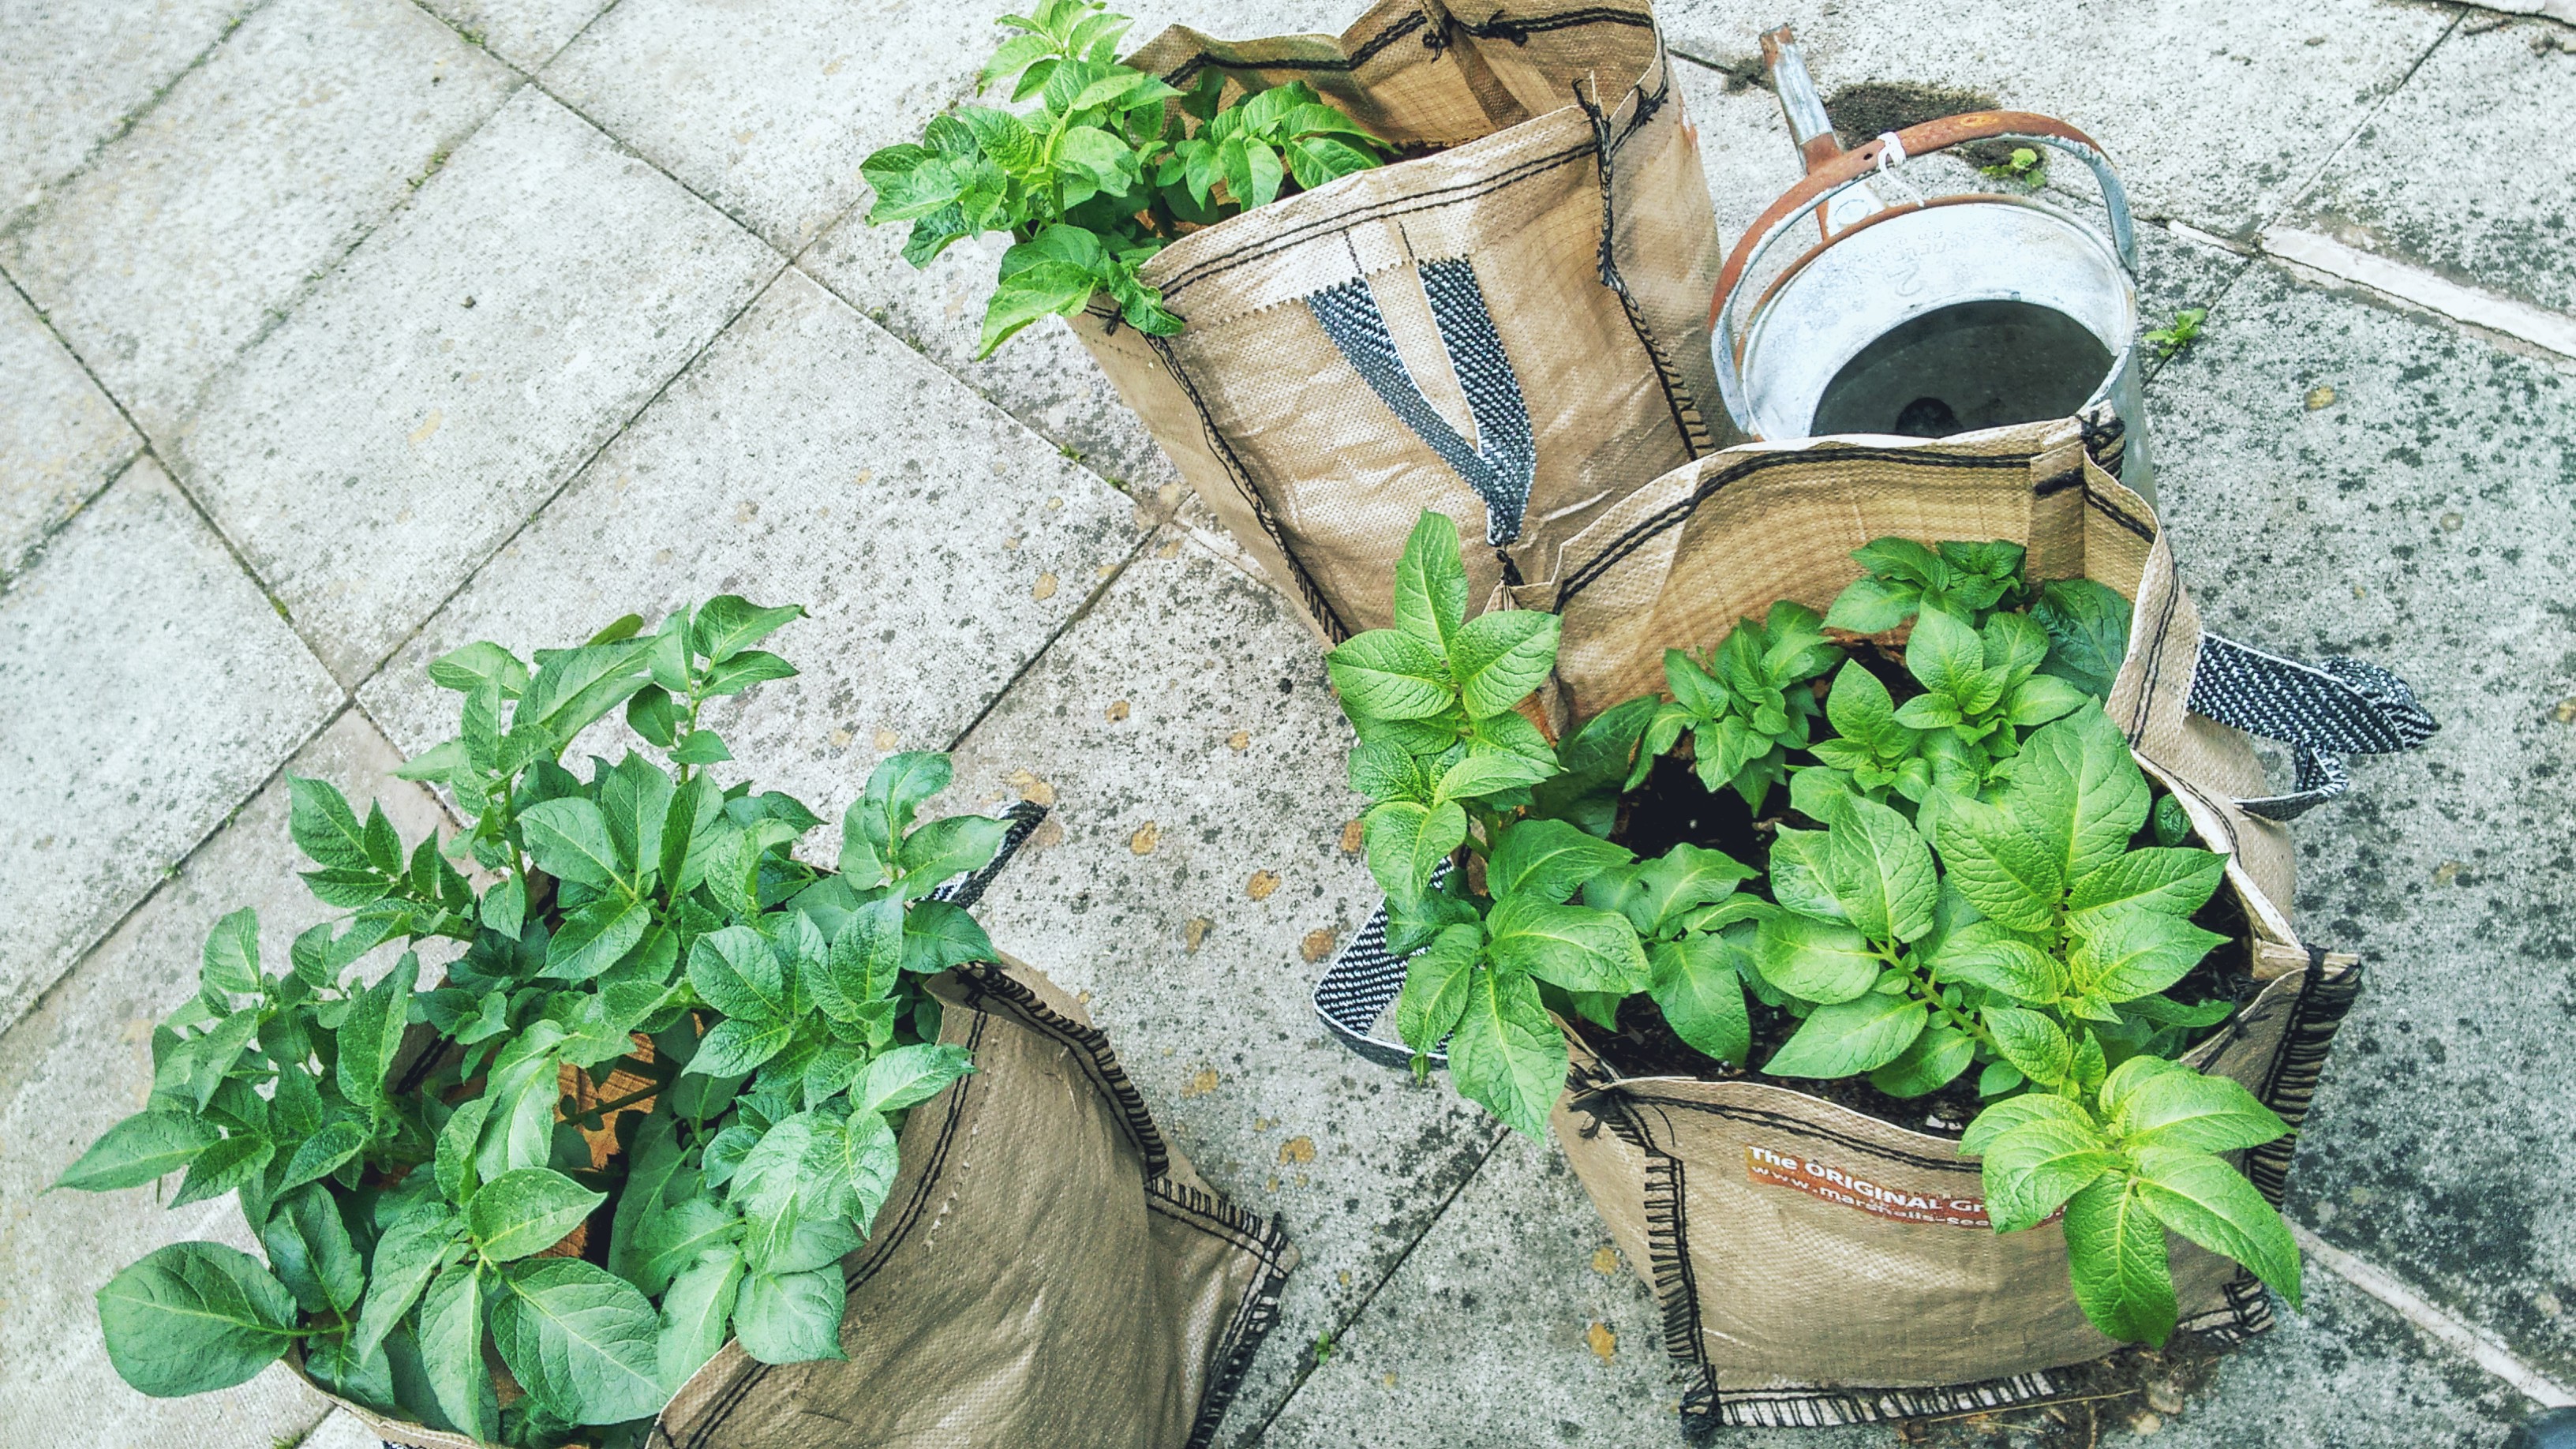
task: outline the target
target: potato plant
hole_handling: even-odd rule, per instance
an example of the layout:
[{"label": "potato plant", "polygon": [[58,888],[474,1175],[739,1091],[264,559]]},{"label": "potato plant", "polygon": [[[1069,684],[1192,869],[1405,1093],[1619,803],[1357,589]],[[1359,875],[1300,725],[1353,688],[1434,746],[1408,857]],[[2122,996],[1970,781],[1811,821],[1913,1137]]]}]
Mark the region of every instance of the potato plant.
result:
[{"label": "potato plant", "polygon": [[[172,1206],[234,1193],[267,1261],[213,1242],[177,1242],[120,1271],[97,1295],[112,1363],[142,1393],[176,1397],[235,1385],[291,1350],[317,1383],[387,1414],[513,1446],[634,1444],[666,1401],[729,1338],[771,1364],[842,1357],[843,1256],[861,1244],[896,1175],[901,1116],[971,1068],[964,1049],[940,1043],[925,975],[993,953],[971,916],[930,892],[995,857],[1003,826],[980,817],[916,820],[951,777],[943,755],[891,756],[843,818],[836,870],[798,859],[793,847],[821,822],[797,800],[708,774],[730,752],[700,717],[707,704],[796,671],[757,644],[802,613],[725,596],[673,612],[649,635],[631,615],[578,647],[520,659],[494,643],[470,644],[430,665],[433,680],[462,695],[459,734],[402,768],[448,788],[467,829],[405,845],[378,805],[362,819],[331,784],[293,778],[290,828],[317,896],[346,915],[298,934],[278,967],[248,910],[219,921],[204,949],[198,994],[154,1031],[151,1099],[70,1165],[55,1186],[104,1192],[182,1175]],[[647,751],[565,767],[573,740],[619,710]],[[442,938],[464,948],[442,972],[424,970],[417,946]],[[388,942],[407,948],[370,981],[360,960]],[[523,1394],[507,1405],[487,1364],[496,1358]],[[478,891],[457,862],[489,873]]]},{"label": "potato plant", "polygon": [[[2174,1060],[2235,1004],[2168,996],[2225,938],[2191,922],[2223,883],[2225,857],[2194,846],[2179,801],[2157,796],[2102,708],[2127,647],[2128,601],[2090,580],[2027,581],[2019,545],[1880,539],[1854,554],[1865,570],[1821,618],[1789,601],[1735,627],[1711,654],[1666,653],[1671,701],[1648,697],[1607,709],[1550,749],[1520,708],[1553,668],[1558,620],[1511,610],[1470,619],[1455,525],[1426,511],[1395,570],[1394,627],[1354,636],[1327,660],[1360,742],[1350,760],[1370,868],[1388,895],[1388,950],[1409,959],[1396,1022],[1420,1073],[1443,1043],[1456,1087],[1519,1131],[1541,1135],[1568,1066],[1562,1020],[1616,1025],[1622,1004],[1642,995],[1675,1038],[1716,1063],[1789,1081],[1858,1078],[1892,1098],[1921,1098],[1972,1075],[1981,1102],[1960,1149],[1979,1158],[1996,1231],[2024,1231],[2063,1210],[2075,1294],[2090,1319],[2113,1337],[2162,1344],[2176,1322],[2166,1231],[2237,1260],[2296,1303],[2300,1263],[2282,1221],[2224,1154],[2278,1139],[2287,1125],[2243,1087]],[[1773,823],[1759,864],[1686,842],[1644,861],[1614,839],[1621,799],[1665,752],[1687,753],[1700,787],[1734,790],[1757,815],[1785,776],[1791,816]],[[1757,1064],[1752,1002],[1795,1025]],[[1902,659],[1902,701],[1880,673]]]}]

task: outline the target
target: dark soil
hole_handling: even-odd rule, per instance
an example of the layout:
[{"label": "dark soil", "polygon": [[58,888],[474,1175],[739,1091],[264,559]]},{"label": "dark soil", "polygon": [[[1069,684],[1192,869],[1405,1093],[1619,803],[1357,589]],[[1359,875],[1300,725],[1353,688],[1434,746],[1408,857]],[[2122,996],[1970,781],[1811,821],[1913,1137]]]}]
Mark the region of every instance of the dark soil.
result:
[{"label": "dark soil", "polygon": [[[1621,1003],[1615,1032],[1579,1018],[1574,1027],[1606,1062],[1624,1076],[1678,1076],[1710,1081],[1748,1080],[1771,1083],[1844,1106],[1898,1126],[1941,1136],[1958,1137],[1982,1107],[1974,1070],[1924,1098],[1894,1098],[1873,1088],[1865,1079],[1776,1078],[1711,1059],[1677,1037],[1650,998],[1641,993]],[[1682,843],[1722,851],[1747,866],[1762,867],[1778,828],[1820,829],[1820,824],[1790,809],[1784,787],[1772,790],[1759,820],[1732,789],[1709,793],[1684,759],[1669,754],[1656,760],[1645,782],[1624,798],[1613,839],[1648,859]],[[2242,1003],[2253,995],[2247,921],[2232,892],[2224,888],[2194,918],[2196,925],[2228,938],[2166,994],[2191,1005],[2222,997]],[[1896,651],[1872,639],[1839,636],[1849,655],[1879,678],[1899,702],[1921,692]],[[1766,1061],[1801,1024],[1790,1012],[1748,998],[1753,1061]],[[2153,845],[2152,836],[2143,831],[2132,845]],[[1747,887],[1761,894],[1763,881]]]},{"label": "dark soil", "polygon": [[[1844,149],[1855,149],[1887,131],[1899,131],[1924,122],[1964,113],[1999,109],[1995,94],[1968,89],[1899,82],[1866,81],[1843,86],[1822,102]],[[2013,144],[2005,141],[1985,141],[1958,148],[1961,155],[1978,166],[1998,165],[2008,161]]]},{"label": "dark soil", "polygon": [[2068,1399],[2044,1406],[1898,1421],[1892,1425],[1898,1443],[1923,1449],[2094,1449],[2111,1432],[2152,1433],[2187,1410],[2190,1399],[2210,1386],[2224,1352],[2191,1335],[2178,1333],[2161,1351],[2133,1346],[2090,1364],[2050,1370],[2050,1376],[2068,1390]]}]

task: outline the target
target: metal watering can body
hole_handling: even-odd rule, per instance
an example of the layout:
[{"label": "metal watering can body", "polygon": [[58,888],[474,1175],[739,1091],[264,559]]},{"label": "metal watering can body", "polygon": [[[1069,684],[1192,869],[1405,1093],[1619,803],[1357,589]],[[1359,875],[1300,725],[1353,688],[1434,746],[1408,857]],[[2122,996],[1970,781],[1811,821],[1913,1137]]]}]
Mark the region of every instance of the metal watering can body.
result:
[{"label": "metal watering can body", "polygon": [[[2089,137],[2060,121],[2026,112],[1979,112],[1947,117],[1842,150],[1788,29],[1762,36],[1764,55],[1809,174],[1770,206],[1741,239],[1721,274],[1709,321],[1721,391],[1734,423],[1752,437],[1779,440],[1831,434],[1876,434],[1924,438],[2070,415],[2119,424],[2121,481],[2154,502],[2139,374],[2136,240],[2126,197],[2105,153]],[[1908,159],[1991,139],[2023,142],[2084,161],[2100,187],[2110,234],[2067,211],[2031,197],[1979,193],[1923,198],[1894,171]],[[1750,283],[1755,264],[1811,216],[1818,238],[1756,293]]]}]

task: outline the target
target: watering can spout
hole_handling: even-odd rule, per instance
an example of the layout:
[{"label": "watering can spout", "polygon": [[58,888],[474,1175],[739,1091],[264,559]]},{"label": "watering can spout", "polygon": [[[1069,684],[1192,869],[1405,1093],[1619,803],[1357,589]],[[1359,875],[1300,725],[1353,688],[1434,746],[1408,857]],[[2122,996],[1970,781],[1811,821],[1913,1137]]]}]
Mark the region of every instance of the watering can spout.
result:
[{"label": "watering can spout", "polygon": [[1760,52],[1793,139],[1810,173],[1843,153],[1790,26],[1785,24],[1760,36]]}]

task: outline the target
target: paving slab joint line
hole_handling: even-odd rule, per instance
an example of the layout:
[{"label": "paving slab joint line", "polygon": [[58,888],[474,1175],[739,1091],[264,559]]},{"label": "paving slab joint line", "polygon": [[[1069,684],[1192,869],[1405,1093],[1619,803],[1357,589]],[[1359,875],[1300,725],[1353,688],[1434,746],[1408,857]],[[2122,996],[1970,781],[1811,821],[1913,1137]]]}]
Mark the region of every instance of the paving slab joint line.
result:
[{"label": "paving slab joint line", "polygon": [[[1488,1138],[1473,1167],[1442,1200],[1417,1233],[1348,1313],[1340,1316],[1328,1331],[1336,1342],[1351,1330],[1386,1285],[1392,1282],[1415,1251],[1474,1180],[1502,1143],[1500,1131]],[[1300,1348],[1300,1366],[1289,1388],[1248,1436],[1234,1441],[1247,1449],[1259,1444],[1320,1365],[1313,1356],[1311,1344]]]},{"label": "paving slab joint line", "polygon": [[1014,670],[1010,678],[984,702],[974,717],[956,732],[943,748],[945,752],[953,755],[1011,691],[1032,672],[1057,644],[1101,602],[1134,562],[1160,537],[1168,523],[1167,519],[1141,531],[1138,542],[1094,584],[1077,607],[1041,641],[1037,648]]},{"label": "paving slab joint line", "polygon": [[2455,1349],[2535,1403],[2549,1409],[2576,1405],[2576,1393],[2524,1362],[2492,1335],[2418,1295],[2389,1273],[2330,1244],[2305,1225],[2291,1221],[2289,1230],[2302,1251],[2430,1336]]},{"label": "paving slab joint line", "polygon": [[2568,360],[2576,360],[2576,318],[2456,283],[2437,274],[2369,253],[2316,233],[2286,229],[2263,231],[2258,240],[2262,255],[2349,282],[2462,325],[2510,337]]}]

